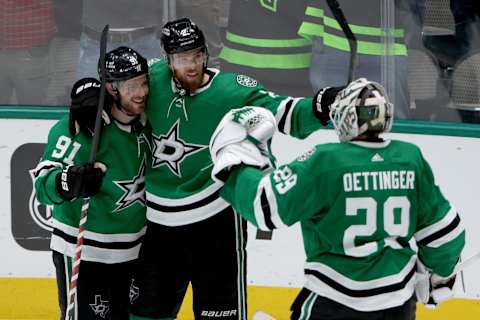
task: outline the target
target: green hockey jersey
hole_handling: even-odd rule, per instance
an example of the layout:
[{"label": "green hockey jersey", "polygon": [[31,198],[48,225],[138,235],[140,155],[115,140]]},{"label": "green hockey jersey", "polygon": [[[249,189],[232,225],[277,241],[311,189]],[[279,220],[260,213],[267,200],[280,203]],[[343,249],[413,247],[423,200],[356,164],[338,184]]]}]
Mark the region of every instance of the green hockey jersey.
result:
[{"label": "green hockey jersey", "polygon": [[[145,172],[147,165],[148,144],[144,134],[131,133],[131,126],[112,121],[110,125],[103,128],[96,160],[107,165],[107,170],[99,193],[90,199],[82,255],[82,260],[106,263],[116,263],[128,261],[137,258],[142,237],[145,232],[146,217],[145,200]],[[55,176],[67,165],[80,165],[88,162],[91,148],[91,139],[82,134],[72,136],[68,130],[69,122],[68,116],[58,121],[50,131],[47,144],[42,159],[34,171],[36,195],[40,202],[49,205],[53,205],[53,229],[51,241],[51,249],[69,256],[74,257],[76,240],[83,198],[70,201],[63,201],[55,191]]]},{"label": "green hockey jersey", "polygon": [[356,142],[319,145],[296,160],[264,176],[259,170],[249,167],[242,167],[234,170],[221,191],[221,196],[226,200],[244,217],[260,228],[266,230],[300,221],[307,260],[305,265],[306,287],[318,294],[360,311],[379,310],[401,305],[413,295],[417,256],[435,273],[444,276],[450,275],[459,258],[465,239],[465,233],[459,215],[444,197],[435,183],[431,169],[416,145],[399,141],[374,142]]},{"label": "green hockey jersey", "polygon": [[211,80],[205,85],[189,95],[181,95],[172,80],[172,73],[163,59],[152,64],[150,71],[150,91],[146,111],[149,120],[152,125],[152,151],[151,166],[147,170],[146,186],[147,204],[147,219],[156,223],[172,226],[187,224],[203,220],[225,209],[228,205],[219,195],[220,185],[211,179],[212,162],[210,158],[208,147],[211,136],[223,116],[231,109],[250,105],[267,107],[276,115],[278,125],[280,132],[303,138],[322,126],[312,113],[312,98],[296,98],[280,96],[265,90],[256,80],[244,75],[221,72],[215,69],[207,69]]}]

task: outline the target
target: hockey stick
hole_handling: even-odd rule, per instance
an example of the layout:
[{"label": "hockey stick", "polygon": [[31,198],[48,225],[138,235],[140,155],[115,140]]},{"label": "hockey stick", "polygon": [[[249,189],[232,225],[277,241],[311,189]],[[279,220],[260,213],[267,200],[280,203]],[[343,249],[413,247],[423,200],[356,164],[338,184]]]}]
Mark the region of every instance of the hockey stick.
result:
[{"label": "hockey stick", "polygon": [[352,82],[354,78],[354,72],[356,68],[357,52],[357,40],[351,29],[339,4],[337,0],[326,0],[327,3],[338,24],[339,24],[347,39],[350,47],[350,57],[348,79],[348,83]]},{"label": "hockey stick", "polygon": [[[84,198],[83,200],[80,217],[79,228],[72,266],[72,272],[70,282],[70,289],[68,295],[68,304],[66,312],[66,320],[75,320],[75,306],[77,287],[77,282],[79,274],[79,269],[84,238],[85,224],[86,226],[89,203],[89,198]],[[95,122],[94,133],[92,140],[89,163],[94,165],[95,163],[97,151],[100,139],[101,127],[101,117],[104,105],[105,95],[105,88],[106,82],[105,78],[106,74],[105,59],[109,25],[106,25],[102,31],[100,43],[100,78],[101,82],[99,103],[98,105]]]},{"label": "hockey stick", "polygon": [[454,270],[452,274],[457,274],[477,261],[480,257],[480,252],[477,252],[477,253],[471,256],[464,261],[458,264],[457,265]]},{"label": "hockey stick", "polygon": [[272,316],[263,311],[259,310],[257,310],[254,315],[253,314],[252,320],[277,320]]}]

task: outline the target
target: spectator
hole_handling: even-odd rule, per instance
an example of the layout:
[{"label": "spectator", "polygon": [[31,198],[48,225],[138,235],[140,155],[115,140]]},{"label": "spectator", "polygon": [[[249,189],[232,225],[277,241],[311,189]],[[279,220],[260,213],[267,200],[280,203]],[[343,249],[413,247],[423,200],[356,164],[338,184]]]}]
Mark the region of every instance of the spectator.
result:
[{"label": "spectator", "polygon": [[[340,1],[341,7],[350,26],[357,39],[358,47],[356,74],[363,76],[373,81],[384,83],[396,107],[395,114],[398,118],[408,118],[410,113],[407,83],[407,50],[404,40],[405,31],[401,19],[395,12],[393,5],[384,7],[381,0],[365,0],[360,2],[353,0]],[[332,14],[325,1],[309,0],[305,13],[305,20],[298,33],[313,40],[313,47],[310,68],[310,80],[315,92],[327,84],[339,86],[346,83],[348,74],[350,50],[346,38]],[[398,5],[401,1],[396,0],[394,5]]]},{"label": "spectator", "polygon": [[107,50],[122,46],[127,46],[134,49],[144,56],[148,60],[160,56],[160,44],[157,34],[157,28],[162,22],[162,11],[163,1],[153,0],[83,0],[82,33],[80,39],[80,55],[77,70],[77,78],[90,77],[97,75],[97,63],[99,56],[99,43],[101,32],[105,25],[109,23],[110,29],[107,45]]},{"label": "spectator", "polygon": [[220,54],[222,70],[250,75],[262,83],[268,89],[280,94],[286,94],[296,96],[310,96],[313,92],[309,84],[309,71],[311,52],[312,48],[310,39],[305,39],[298,35],[298,31],[303,19],[307,0],[300,1],[251,1],[232,1],[231,5],[227,31],[225,36],[224,45]]},{"label": "spectator", "polygon": [[56,31],[53,6],[52,0],[0,0],[0,105],[4,104],[37,105],[44,103],[49,80],[49,69],[48,58],[50,42]]}]

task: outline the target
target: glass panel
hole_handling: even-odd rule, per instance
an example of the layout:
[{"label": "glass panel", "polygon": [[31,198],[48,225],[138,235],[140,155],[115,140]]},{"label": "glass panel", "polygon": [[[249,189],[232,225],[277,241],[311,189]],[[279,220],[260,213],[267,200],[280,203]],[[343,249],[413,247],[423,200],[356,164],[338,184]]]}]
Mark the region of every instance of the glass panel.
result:
[{"label": "glass panel", "polygon": [[[252,76],[276,93],[295,96],[311,96],[322,87],[346,85],[350,50],[345,36],[324,0],[260,0],[240,1],[218,0],[54,0],[0,1],[0,105],[60,106],[69,104],[70,89],[74,81],[85,76],[97,76],[97,66],[100,31],[107,22],[110,26],[108,50],[123,45],[131,46],[149,59],[161,57],[160,28],[168,20],[185,16],[192,18],[206,34],[209,53],[209,66]],[[357,38],[358,50],[355,74],[383,84],[395,105],[397,119],[478,123],[480,108],[480,0],[337,0]]]}]

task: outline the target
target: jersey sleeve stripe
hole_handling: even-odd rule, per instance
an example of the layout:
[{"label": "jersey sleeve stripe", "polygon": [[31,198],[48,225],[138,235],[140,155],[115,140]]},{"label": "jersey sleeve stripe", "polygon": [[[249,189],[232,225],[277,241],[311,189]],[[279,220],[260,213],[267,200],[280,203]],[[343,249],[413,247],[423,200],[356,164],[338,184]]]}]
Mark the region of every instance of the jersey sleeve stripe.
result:
[{"label": "jersey sleeve stripe", "polygon": [[266,183],[264,187],[265,188],[266,196],[270,209],[271,216],[271,220],[276,229],[277,228],[285,227],[287,226],[282,220],[279,213],[278,208],[277,199],[272,187],[271,181],[269,175],[264,178],[266,179]]},{"label": "jersey sleeve stripe", "polygon": [[275,226],[272,221],[270,206],[269,202],[268,202],[265,190],[264,188],[261,193],[260,202],[261,200],[261,206],[263,210],[264,218],[265,223],[268,229],[271,230],[275,229]]},{"label": "jersey sleeve stripe", "polygon": [[426,237],[419,241],[418,240],[419,244],[424,245],[428,245],[432,242],[443,237],[448,234],[459,226],[460,222],[460,218],[457,214],[455,218],[449,225],[448,225],[444,228]]},{"label": "jersey sleeve stripe", "polygon": [[31,170],[35,180],[39,178],[40,177],[47,175],[50,171],[57,168],[61,168],[63,167],[62,163],[47,160],[45,161],[41,161],[37,166],[35,169]]},{"label": "jersey sleeve stripe", "polygon": [[[293,99],[289,98],[280,103],[280,105],[277,111],[276,117],[279,131],[285,134],[289,134],[290,125],[288,121],[288,125],[287,123],[287,118],[289,118],[289,114],[292,108]],[[285,130],[288,129],[288,132]],[[285,127],[288,126],[288,128]]]},{"label": "jersey sleeve stripe", "polygon": [[275,117],[277,121],[279,131],[285,134],[290,135],[292,118],[295,107],[302,98],[287,98],[285,102],[282,101],[278,109]]},{"label": "jersey sleeve stripe", "polygon": [[[265,192],[264,189],[264,185],[266,184],[268,177],[269,176],[266,176],[261,179],[257,187],[257,190],[253,205],[255,218],[257,225],[260,230],[264,230],[266,231],[271,230],[268,225],[266,221],[266,214],[268,217],[269,213],[264,213],[264,210],[262,198]],[[269,212],[268,203],[267,201],[267,206],[266,208]],[[271,224],[271,219],[270,222]]]},{"label": "jersey sleeve stripe", "polygon": [[[430,242],[427,246],[430,247],[437,248],[457,238],[465,229],[462,221],[459,218],[460,222],[453,228],[454,229],[450,228],[449,232],[442,236]],[[449,226],[449,227],[453,225],[453,223]]]},{"label": "jersey sleeve stripe", "polygon": [[453,220],[457,217],[457,213],[455,209],[454,208],[450,208],[450,209],[446,215],[440,220],[435,223],[424,228],[416,232],[414,236],[417,242],[421,242],[422,240],[439,231],[445,228],[452,223]]}]

